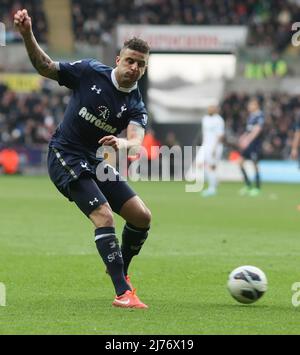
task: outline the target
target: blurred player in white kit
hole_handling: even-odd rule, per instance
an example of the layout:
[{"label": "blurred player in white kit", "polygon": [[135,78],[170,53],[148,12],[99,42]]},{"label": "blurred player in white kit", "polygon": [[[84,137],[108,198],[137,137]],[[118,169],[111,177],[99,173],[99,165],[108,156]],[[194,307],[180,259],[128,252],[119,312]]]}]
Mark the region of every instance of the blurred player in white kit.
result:
[{"label": "blurred player in white kit", "polygon": [[216,105],[212,105],[208,107],[207,114],[203,117],[202,122],[202,144],[203,148],[204,160],[205,177],[208,185],[207,189],[203,190],[202,195],[203,197],[207,197],[216,195],[217,191],[218,182],[217,175],[217,166],[222,156],[223,150],[223,144],[225,133],[225,125],[224,120],[219,114],[219,110]]}]

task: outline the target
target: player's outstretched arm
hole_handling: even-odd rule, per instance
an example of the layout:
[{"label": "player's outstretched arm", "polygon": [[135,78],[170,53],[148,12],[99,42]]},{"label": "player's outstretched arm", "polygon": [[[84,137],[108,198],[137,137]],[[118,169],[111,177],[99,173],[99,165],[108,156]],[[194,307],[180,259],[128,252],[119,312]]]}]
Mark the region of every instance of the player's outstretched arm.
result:
[{"label": "player's outstretched arm", "polygon": [[22,36],[24,41],[27,52],[32,64],[39,74],[43,76],[54,80],[58,80],[58,74],[57,70],[56,65],[48,55],[41,49],[36,40],[32,31],[32,23],[30,18],[26,9],[24,9],[16,12],[14,16],[14,24]]}]

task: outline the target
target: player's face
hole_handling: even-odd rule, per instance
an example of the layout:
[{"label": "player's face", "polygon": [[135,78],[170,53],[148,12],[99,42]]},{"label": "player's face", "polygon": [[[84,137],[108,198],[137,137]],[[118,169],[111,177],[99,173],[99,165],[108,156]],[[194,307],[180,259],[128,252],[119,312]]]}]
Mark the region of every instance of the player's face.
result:
[{"label": "player's face", "polygon": [[213,115],[218,113],[218,108],[215,106],[212,105],[208,107],[207,111],[209,115]]},{"label": "player's face", "polygon": [[123,87],[129,87],[133,86],[135,82],[141,78],[145,72],[148,62],[149,54],[142,53],[137,51],[127,48],[122,50],[120,54],[116,59],[117,68],[116,71],[116,77],[120,86]]},{"label": "player's face", "polygon": [[251,112],[256,112],[259,108],[258,103],[255,101],[250,101],[248,105],[248,110],[251,114]]}]

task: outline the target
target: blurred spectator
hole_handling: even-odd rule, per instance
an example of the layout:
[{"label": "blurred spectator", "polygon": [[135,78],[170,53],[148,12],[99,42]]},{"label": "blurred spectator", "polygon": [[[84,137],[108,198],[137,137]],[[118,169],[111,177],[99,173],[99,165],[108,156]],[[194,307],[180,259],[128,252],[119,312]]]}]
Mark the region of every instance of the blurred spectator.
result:
[{"label": "blurred spectator", "polygon": [[273,52],[270,59],[263,62],[257,62],[253,61],[245,63],[245,69],[244,76],[248,79],[261,79],[275,77],[285,77],[288,73],[288,67],[287,63],[284,59],[279,57],[278,53]]},{"label": "blurred spectator", "polygon": [[176,135],[173,131],[169,131],[166,135],[163,145],[167,146],[167,147],[174,153],[170,154],[170,164],[169,162],[170,176],[171,180],[173,180],[176,172],[175,169],[176,163],[176,159],[175,157],[176,151],[179,152],[179,156],[181,156],[181,150],[180,145],[176,137]]},{"label": "blurred spectator", "polygon": [[180,145],[176,137],[176,135],[173,131],[169,131],[166,135],[165,139],[163,144],[170,148],[172,148],[174,146]]},{"label": "blurred spectator", "polygon": [[159,155],[159,148],[161,145],[160,141],[155,137],[155,133],[152,129],[148,129],[144,137],[143,143],[142,145],[145,149],[145,153],[147,154],[147,158],[149,161],[157,159]]},{"label": "blurred spectator", "polygon": [[[147,172],[148,170],[148,177],[152,176],[160,172],[160,168],[159,167],[162,161],[158,160],[160,158],[159,153],[159,149],[161,145],[160,141],[155,137],[155,132],[153,129],[149,128],[146,132],[144,138],[143,143],[142,145],[144,149],[142,151],[142,157],[146,158],[148,163],[147,162],[148,166]],[[158,172],[156,170],[157,166],[153,166],[152,162],[157,160],[158,164]]]},{"label": "blurred spectator", "polygon": [[7,148],[0,151],[0,167],[1,167],[4,174],[9,174],[9,175],[18,173],[19,171],[20,158],[18,153],[13,149],[9,148]]}]

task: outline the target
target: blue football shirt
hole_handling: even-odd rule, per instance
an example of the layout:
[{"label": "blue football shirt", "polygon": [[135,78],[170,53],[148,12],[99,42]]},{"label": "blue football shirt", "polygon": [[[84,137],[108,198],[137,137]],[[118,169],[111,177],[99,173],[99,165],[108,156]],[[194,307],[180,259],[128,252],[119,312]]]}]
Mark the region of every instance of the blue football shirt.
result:
[{"label": "blue football shirt", "polygon": [[[262,127],[260,128],[263,128],[265,121],[264,115],[262,111],[256,111],[258,112],[251,113],[247,119],[246,132],[249,133],[252,131],[254,127],[258,125]],[[261,133],[251,142],[251,146],[253,146],[260,143],[262,139],[262,133]]]},{"label": "blue football shirt", "polygon": [[115,69],[105,65],[94,59],[85,59],[71,63],[61,62],[57,64],[59,80],[59,84],[67,87],[73,91],[64,115],[64,119],[58,127],[50,142],[50,146],[69,152],[78,151],[92,157],[96,157],[96,152],[99,147],[98,141],[103,137],[109,135],[117,135],[126,128],[130,123],[138,125],[145,128],[147,121],[147,112],[139,90],[137,84],[128,89],[119,87],[115,75]]}]

